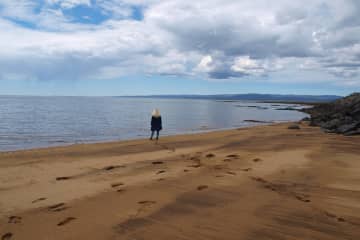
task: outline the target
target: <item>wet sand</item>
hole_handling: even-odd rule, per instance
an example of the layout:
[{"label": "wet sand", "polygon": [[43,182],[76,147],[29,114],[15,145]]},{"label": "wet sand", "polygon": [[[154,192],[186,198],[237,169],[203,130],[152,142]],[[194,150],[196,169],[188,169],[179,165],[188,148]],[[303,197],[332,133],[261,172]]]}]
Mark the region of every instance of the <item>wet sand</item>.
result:
[{"label": "wet sand", "polygon": [[20,239],[35,240],[50,239],[184,239],[280,239],[322,239],[327,240],[360,239],[360,136],[349,137],[322,133],[320,129],[301,124],[301,130],[288,129],[290,123],[197,134],[165,137],[158,142],[146,140],[126,141],[111,143],[87,144],[35,150],[0,153],[0,240]]}]

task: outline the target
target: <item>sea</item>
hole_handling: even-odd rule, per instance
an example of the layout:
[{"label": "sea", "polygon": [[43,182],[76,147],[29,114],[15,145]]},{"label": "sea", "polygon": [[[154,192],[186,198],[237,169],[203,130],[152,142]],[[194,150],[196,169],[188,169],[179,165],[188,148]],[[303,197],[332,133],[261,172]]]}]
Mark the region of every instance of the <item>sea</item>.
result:
[{"label": "sea", "polygon": [[22,96],[0,96],[0,151],[9,151],[86,143],[102,142],[144,138],[149,138],[151,113],[154,108],[158,108],[161,112],[163,125],[161,136],[167,135],[184,134],[226,129],[240,128],[273,123],[300,120],[308,115],[294,109],[305,107],[298,104],[265,103],[252,101],[230,101],[179,99],[145,98],[137,97],[44,97]]}]

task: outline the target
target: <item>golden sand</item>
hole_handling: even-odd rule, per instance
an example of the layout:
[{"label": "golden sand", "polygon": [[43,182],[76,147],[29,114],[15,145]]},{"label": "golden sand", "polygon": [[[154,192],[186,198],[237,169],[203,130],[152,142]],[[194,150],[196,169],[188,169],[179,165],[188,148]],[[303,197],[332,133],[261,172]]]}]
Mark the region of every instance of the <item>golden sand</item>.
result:
[{"label": "golden sand", "polygon": [[348,137],[323,133],[318,129],[301,124],[301,130],[290,130],[288,123],[198,134],[163,137],[158,141],[140,140],[80,145],[4,153],[0,153],[0,240],[19,239],[29,240],[86,239],[154,239],[158,240],[189,239],[252,239],[256,240],[267,239],[324,239],[329,240],[360,239],[360,136]]}]

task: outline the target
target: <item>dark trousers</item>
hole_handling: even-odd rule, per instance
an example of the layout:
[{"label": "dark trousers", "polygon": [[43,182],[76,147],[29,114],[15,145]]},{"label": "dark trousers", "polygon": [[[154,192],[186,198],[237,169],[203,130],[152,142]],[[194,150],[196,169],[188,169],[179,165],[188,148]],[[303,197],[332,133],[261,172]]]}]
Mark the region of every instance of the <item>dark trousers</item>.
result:
[{"label": "dark trousers", "polygon": [[[159,130],[156,130],[156,138],[157,140],[159,137]],[[154,133],[155,131],[153,131],[152,130],[150,139],[152,139],[154,135]]]}]

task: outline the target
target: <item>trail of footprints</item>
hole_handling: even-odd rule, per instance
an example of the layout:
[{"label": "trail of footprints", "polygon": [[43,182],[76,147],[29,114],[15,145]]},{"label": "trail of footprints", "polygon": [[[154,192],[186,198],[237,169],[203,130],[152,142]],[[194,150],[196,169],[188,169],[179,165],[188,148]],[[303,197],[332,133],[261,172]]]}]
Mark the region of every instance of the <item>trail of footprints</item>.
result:
[{"label": "trail of footprints", "polygon": [[300,201],[308,203],[309,202],[311,202],[308,195],[304,194],[300,194],[295,192],[289,188],[289,186],[285,184],[281,184],[273,183],[262,178],[258,177],[251,177],[251,179],[262,184],[264,188],[265,188],[283,195],[286,195],[294,198]]},{"label": "trail of footprints", "polygon": [[[186,166],[188,167],[195,168],[199,168],[203,166],[205,166],[204,165],[201,159],[204,153],[200,152],[195,153],[197,154],[191,155],[183,154],[182,157],[194,162],[193,164],[189,165]],[[215,170],[224,170],[226,171],[222,174],[218,174],[214,176],[217,178],[225,177],[227,175],[235,176],[238,174],[230,169],[229,169],[227,165],[225,164],[218,164],[211,167]],[[228,154],[230,155],[226,155],[222,162],[231,162],[240,159],[240,156],[237,154]],[[216,157],[216,155],[212,153],[209,153],[204,156],[208,159]],[[248,172],[252,171],[254,169],[251,167],[246,167],[248,168],[244,168],[240,169],[241,171]],[[260,158],[254,158],[253,157],[252,162],[257,163],[264,161]],[[190,171],[187,168],[182,171],[186,172]]]},{"label": "trail of footprints", "polygon": [[[288,196],[305,203],[311,203],[310,196],[306,194],[300,194],[290,189],[291,185],[285,184],[276,184],[259,177],[249,177],[253,180],[262,184],[264,188],[265,188],[283,195]],[[340,217],[334,214],[324,210],[318,209],[321,212],[326,216],[339,222],[348,222],[342,217]]]},{"label": "trail of footprints", "polygon": [[[52,212],[58,212],[66,210],[68,208],[65,203],[59,203],[57,204],[56,204],[46,207],[46,210]],[[8,218],[8,224],[17,224],[22,223],[22,217],[16,216],[11,216],[9,217]],[[58,223],[57,222],[57,226],[63,226],[67,224],[76,219],[75,217],[68,217],[66,218]],[[14,235],[15,234],[11,232],[7,232],[1,236],[1,240],[9,240],[13,239]],[[31,202],[34,203],[45,200],[47,198],[40,198],[33,201]]]},{"label": "trail of footprints", "polygon": [[[186,155],[182,155],[182,157],[187,157],[189,160],[195,162],[192,164],[186,167],[198,168],[203,166],[201,159],[202,153],[198,151],[195,155],[191,156]],[[69,208],[65,203],[59,203],[47,207],[47,210],[51,212],[58,212],[63,211]],[[278,186],[270,183],[260,178],[252,178],[259,182],[266,183],[266,188],[270,188],[271,190],[276,191]],[[56,224],[60,227],[68,224],[71,222],[76,220],[78,218],[72,217],[67,217]],[[115,169],[126,167],[123,165],[110,165],[98,170],[105,171],[111,171]],[[8,222],[10,224],[17,224],[22,222],[22,218],[17,216],[10,216]],[[230,154],[222,161],[226,162],[230,162],[234,160],[239,159],[239,155],[235,154]],[[150,206],[156,203],[156,201],[148,200],[144,200],[142,201],[138,201],[138,204],[145,206]],[[2,235],[1,240],[10,240],[13,238],[14,234],[10,232],[8,232]],[[64,176],[60,177],[56,177],[56,181],[63,181],[72,179],[78,176]],[[121,182],[120,182],[110,184],[112,188],[116,188],[125,185]],[[199,191],[204,191],[202,190],[208,189],[208,185],[200,185],[195,188]],[[31,202],[34,204],[43,201],[48,200],[44,196]],[[338,219],[338,221],[346,221],[342,218],[336,217],[336,216],[326,212],[327,216]],[[307,202],[311,200],[306,199],[302,196],[296,195],[295,197],[299,200]],[[216,155],[212,153],[209,153],[204,156],[208,159],[216,157]],[[153,165],[161,165],[165,163],[162,161],[154,161],[150,163]],[[216,170],[221,170],[225,167],[221,165],[215,165],[214,168]],[[225,174],[232,175],[237,175],[236,172],[230,171],[226,171]],[[161,174],[167,172],[164,170],[158,170],[155,174]],[[252,170],[252,168],[245,168],[240,170],[247,172]],[[255,158],[252,162],[258,162],[263,161],[259,158]],[[117,189],[117,192],[124,192],[124,189]],[[183,172],[189,172],[189,169],[184,169]],[[158,181],[163,181],[165,178],[159,178]],[[216,175],[216,177],[224,177],[224,175]]]},{"label": "trail of footprints", "polygon": [[97,169],[93,171],[79,174],[78,175],[68,176],[64,176],[56,177],[55,180],[58,181],[63,181],[70,180],[76,178],[85,176],[99,172],[101,172],[106,171],[106,172],[121,168],[125,168],[127,166],[125,165],[111,165],[104,167],[101,169]]}]

